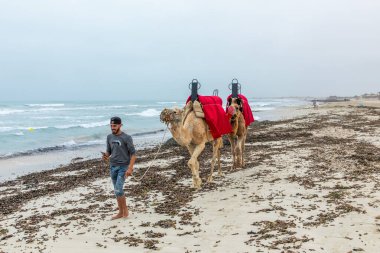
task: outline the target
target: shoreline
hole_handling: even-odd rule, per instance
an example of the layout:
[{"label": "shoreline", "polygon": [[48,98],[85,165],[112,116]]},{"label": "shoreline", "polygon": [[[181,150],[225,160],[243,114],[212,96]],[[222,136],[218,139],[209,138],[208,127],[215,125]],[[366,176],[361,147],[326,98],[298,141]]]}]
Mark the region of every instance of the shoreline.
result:
[{"label": "shoreline", "polygon": [[[0,158],[0,168],[8,168],[5,170],[0,170],[0,183],[3,182],[16,179],[17,177],[26,175],[30,173],[54,169],[63,166],[68,165],[73,161],[94,159],[99,157],[99,152],[106,148],[101,144],[95,144],[84,146],[59,148],[59,149],[41,148],[47,152],[40,152],[39,149],[35,152],[31,153],[28,151],[21,155]],[[284,106],[268,111],[262,111],[254,112],[254,114],[268,113],[265,118],[270,121],[282,120],[305,114],[305,109],[311,107],[307,104],[302,105]],[[165,130],[160,129],[155,131],[151,134],[141,136],[141,134],[134,135],[132,136],[135,142],[136,149],[141,150],[148,148],[154,148],[161,140],[164,134]],[[165,141],[172,137],[169,131],[166,134]],[[260,116],[255,116],[258,118],[257,123],[263,121]]]},{"label": "shoreline", "polygon": [[[50,170],[67,165],[75,161],[84,161],[99,158],[100,151],[104,151],[106,145],[98,144],[95,145],[78,147],[72,148],[68,148],[60,150],[52,150],[48,152],[42,152],[12,157],[0,158],[0,168],[8,168],[0,170],[0,183],[5,181],[14,180],[20,176],[24,176],[30,173]],[[137,136],[134,137],[136,149],[141,150],[148,148],[152,148],[162,140],[164,133],[164,131],[159,130],[152,134],[143,137]],[[165,140],[168,140],[168,135],[166,133]]]},{"label": "shoreline", "polygon": [[[380,109],[363,107],[359,108],[339,103],[339,107],[332,104],[321,105],[319,109],[300,109],[295,117],[277,121],[261,121],[251,126],[246,145],[246,168],[230,173],[231,158],[228,144],[222,150],[222,168],[226,176],[222,178],[215,176],[214,183],[204,184],[209,171],[211,151],[209,145],[200,157],[201,175],[203,182],[202,189],[198,191],[191,189],[191,173],[187,166],[188,155],[186,150],[170,143],[164,146],[152,168],[142,182],[136,181],[151,163],[155,148],[140,150],[133,179],[128,179],[125,185],[131,217],[110,222],[109,218],[115,211],[116,206],[112,193],[112,188],[105,165],[98,159],[77,162],[51,170],[34,173],[0,184],[1,204],[0,233],[0,252],[62,252],[66,251],[81,252],[88,250],[95,252],[131,250],[135,252],[280,252],[284,251],[347,252],[361,249],[370,253],[379,247],[380,221],[376,218],[380,214],[379,159],[376,155],[380,150]],[[24,205],[17,205],[20,200],[26,201]]]}]

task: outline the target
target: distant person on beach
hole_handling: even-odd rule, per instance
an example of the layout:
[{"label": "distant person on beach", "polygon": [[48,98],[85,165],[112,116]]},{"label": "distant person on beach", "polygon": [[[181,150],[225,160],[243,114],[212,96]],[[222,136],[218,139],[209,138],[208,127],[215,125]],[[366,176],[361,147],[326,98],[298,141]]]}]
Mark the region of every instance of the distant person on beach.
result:
[{"label": "distant person on beach", "polygon": [[318,109],[318,105],[316,100],[311,101],[313,102],[313,105],[314,109]]},{"label": "distant person on beach", "polygon": [[132,175],[134,163],[135,163],[136,157],[135,153],[136,153],[132,138],[132,137],[121,131],[122,123],[120,117],[112,117],[110,121],[110,125],[112,133],[107,136],[107,149],[105,153],[103,153],[103,160],[108,161],[109,159],[110,169],[110,174],[114,188],[114,192],[116,197],[119,210],[118,214],[114,215],[112,219],[126,218],[129,214],[128,209],[126,203],[126,199],[123,188],[125,180],[127,177]]}]

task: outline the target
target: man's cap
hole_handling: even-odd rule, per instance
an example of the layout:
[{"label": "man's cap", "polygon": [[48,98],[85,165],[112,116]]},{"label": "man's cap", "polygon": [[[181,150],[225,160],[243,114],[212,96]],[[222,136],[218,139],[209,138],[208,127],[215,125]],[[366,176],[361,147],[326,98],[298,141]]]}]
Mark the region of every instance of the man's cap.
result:
[{"label": "man's cap", "polygon": [[112,117],[110,120],[110,124],[121,124],[122,122],[120,117]]}]

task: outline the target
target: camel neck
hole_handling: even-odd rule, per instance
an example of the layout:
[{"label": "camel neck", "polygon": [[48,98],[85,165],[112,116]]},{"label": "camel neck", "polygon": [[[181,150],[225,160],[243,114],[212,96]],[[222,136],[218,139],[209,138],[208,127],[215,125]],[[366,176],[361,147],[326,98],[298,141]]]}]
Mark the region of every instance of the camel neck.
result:
[{"label": "camel neck", "polygon": [[182,125],[179,123],[173,123],[172,121],[171,125],[170,130],[172,134],[175,139],[178,139],[181,134],[182,129]]}]

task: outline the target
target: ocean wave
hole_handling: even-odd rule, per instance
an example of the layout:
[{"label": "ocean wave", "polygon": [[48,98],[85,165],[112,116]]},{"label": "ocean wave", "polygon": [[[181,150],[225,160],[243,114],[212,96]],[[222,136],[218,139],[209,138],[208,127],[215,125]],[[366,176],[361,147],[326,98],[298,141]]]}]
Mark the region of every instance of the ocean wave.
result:
[{"label": "ocean wave", "polygon": [[253,107],[252,110],[254,112],[267,111],[271,111],[276,109],[273,107],[269,107],[257,108]]},{"label": "ocean wave", "polygon": [[20,113],[25,112],[25,110],[13,109],[0,109],[0,115],[7,115],[15,113]]},{"label": "ocean wave", "polygon": [[14,130],[25,130],[32,131],[42,129],[46,129],[50,127],[46,126],[32,127],[10,127],[4,126],[6,127],[0,127],[0,132],[8,132]]},{"label": "ocean wave", "polygon": [[103,105],[85,106],[81,106],[77,107],[73,106],[37,106],[37,104],[33,104],[30,106],[28,106],[23,109],[13,108],[0,108],[0,115],[8,115],[16,113],[31,113],[33,114],[41,112],[43,113],[54,112],[59,112],[82,111],[94,111],[96,112],[108,110],[112,111],[113,110],[117,110],[129,108],[136,108],[138,107],[151,109],[155,107],[160,107],[160,105],[139,105],[135,104],[131,105]]},{"label": "ocean wave", "polygon": [[62,146],[69,147],[73,146],[77,144],[74,140],[69,140],[71,141],[64,142],[62,145]]},{"label": "ocean wave", "polygon": [[138,113],[127,113],[124,115],[129,116],[133,116],[150,117],[155,117],[160,115],[161,111],[158,110],[153,108],[150,108],[148,109]]},{"label": "ocean wave", "polygon": [[101,110],[120,109],[126,108],[126,106],[118,105],[107,105],[101,106],[97,105],[95,106],[91,106],[71,107],[49,107],[37,108],[33,108],[33,110],[29,110],[28,112],[40,112],[59,111],[77,111],[84,110],[82,111]]},{"label": "ocean wave", "polygon": [[100,106],[90,107],[88,108],[101,109],[118,109],[125,108],[125,106],[119,105],[107,105],[105,106]]},{"label": "ocean wave", "polygon": [[171,102],[157,102],[157,104],[177,104],[177,102],[173,101],[169,101]]},{"label": "ocean wave", "polygon": [[257,107],[261,107],[274,106],[279,105],[282,103],[277,101],[264,102],[260,102],[254,101],[256,102],[252,102],[248,103],[250,104],[250,106]]},{"label": "ocean wave", "polygon": [[[42,147],[30,150],[18,152],[4,154],[0,154],[0,159],[5,159],[22,156],[27,156],[37,154],[45,153],[54,151],[67,150],[76,150],[74,149],[89,147],[93,146],[104,145],[104,141],[103,137],[102,139],[96,139],[92,140],[84,141],[81,142],[77,140],[71,139],[60,144],[55,146]],[[140,132],[131,134],[131,136],[134,136],[135,138],[139,138],[139,139],[145,136],[148,138],[153,134],[157,134],[165,131],[163,130],[165,129],[158,129],[160,130],[155,130],[143,132]]]},{"label": "ocean wave", "polygon": [[14,129],[13,127],[0,127],[0,132],[6,132],[10,131]]},{"label": "ocean wave", "polygon": [[108,120],[104,121],[98,122],[89,123],[81,124],[79,126],[83,128],[90,128],[97,127],[106,126],[110,124],[110,121]]},{"label": "ocean wave", "polygon": [[106,121],[96,122],[77,124],[60,125],[56,126],[33,126],[23,127],[19,126],[19,127],[0,126],[0,132],[10,132],[15,130],[18,131],[27,131],[32,132],[37,130],[48,129],[61,129],[80,128],[92,128],[106,126],[109,124],[109,120]]},{"label": "ocean wave", "polygon": [[30,107],[62,107],[66,105],[62,103],[48,103],[46,104],[25,104],[25,106]]},{"label": "ocean wave", "polygon": [[36,149],[18,152],[4,154],[0,154],[0,159],[6,159],[16,157],[24,156],[28,156],[36,154],[46,153],[54,151],[66,150],[67,149],[69,150],[79,148],[97,145],[100,145],[104,144],[104,140],[97,140],[81,143],[77,143],[73,140],[70,140],[60,145],[45,147],[38,148]]},{"label": "ocean wave", "polygon": [[86,123],[78,124],[60,125],[62,126],[56,126],[53,128],[61,129],[78,128],[91,128],[105,126],[109,125],[109,120],[105,121],[97,122]]}]

